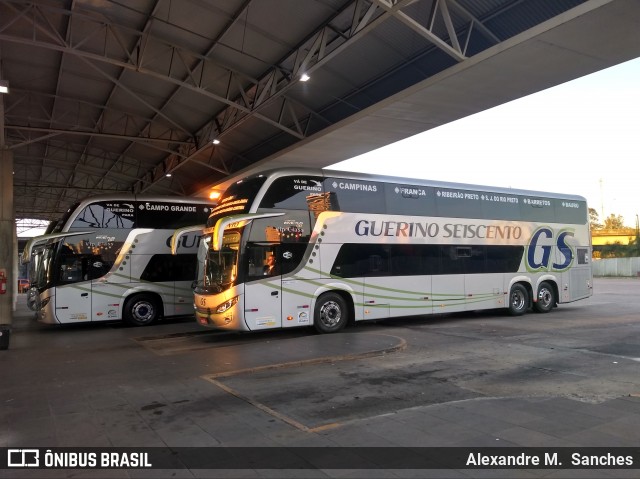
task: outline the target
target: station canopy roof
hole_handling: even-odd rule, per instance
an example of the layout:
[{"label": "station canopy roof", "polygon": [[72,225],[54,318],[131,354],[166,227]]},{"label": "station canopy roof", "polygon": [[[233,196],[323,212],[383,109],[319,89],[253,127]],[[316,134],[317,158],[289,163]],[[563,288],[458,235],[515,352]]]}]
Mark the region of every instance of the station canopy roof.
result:
[{"label": "station canopy roof", "polygon": [[59,217],[71,204],[91,194],[125,192],[160,195],[198,195],[260,165],[326,166],[459,118],[640,55],[640,9],[637,0],[295,0],[44,0],[35,2],[0,0],[0,80],[9,84],[9,94],[3,95],[5,143],[14,154],[14,191],[16,216],[49,220]]}]

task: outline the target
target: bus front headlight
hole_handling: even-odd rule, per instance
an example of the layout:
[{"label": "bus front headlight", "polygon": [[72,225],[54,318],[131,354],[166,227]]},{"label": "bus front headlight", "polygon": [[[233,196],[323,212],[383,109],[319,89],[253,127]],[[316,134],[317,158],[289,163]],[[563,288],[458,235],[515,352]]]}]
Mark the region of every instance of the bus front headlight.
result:
[{"label": "bus front headlight", "polygon": [[219,313],[217,314],[223,313],[232,307],[238,302],[239,298],[239,296],[235,296],[221,304],[215,309],[215,313]]}]

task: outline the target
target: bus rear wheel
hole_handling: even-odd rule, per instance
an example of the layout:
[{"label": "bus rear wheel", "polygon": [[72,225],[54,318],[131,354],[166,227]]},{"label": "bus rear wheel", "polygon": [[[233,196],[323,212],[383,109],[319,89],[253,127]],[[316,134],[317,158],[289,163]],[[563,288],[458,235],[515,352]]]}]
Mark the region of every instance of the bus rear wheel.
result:
[{"label": "bus rear wheel", "polygon": [[520,284],[516,284],[512,286],[509,296],[509,313],[514,316],[523,315],[527,311],[529,304],[529,295],[526,288]]},{"label": "bus rear wheel", "polygon": [[138,294],[127,299],[124,306],[123,314],[125,321],[134,326],[145,326],[153,323],[159,318],[160,308],[158,302],[155,297],[147,294]]},{"label": "bus rear wheel", "polygon": [[314,312],[314,326],[317,331],[321,333],[333,333],[342,330],[348,322],[348,311],[346,302],[338,293],[325,293],[317,301]]},{"label": "bus rear wheel", "polygon": [[539,313],[548,313],[554,306],[556,301],[555,297],[555,293],[553,287],[547,282],[542,282],[539,287],[537,295],[537,301],[533,305],[535,311]]}]

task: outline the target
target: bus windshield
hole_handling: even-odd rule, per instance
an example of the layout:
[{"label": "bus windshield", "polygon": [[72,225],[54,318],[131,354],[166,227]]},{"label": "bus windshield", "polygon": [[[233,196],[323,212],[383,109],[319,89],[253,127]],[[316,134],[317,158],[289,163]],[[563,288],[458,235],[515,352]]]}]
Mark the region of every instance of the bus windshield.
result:
[{"label": "bus windshield", "polygon": [[206,241],[207,247],[207,252],[204,261],[203,269],[199,274],[198,281],[196,287],[199,287],[206,291],[221,291],[231,286],[237,278],[238,266],[238,257],[240,233],[237,231],[231,231],[224,234],[222,247],[218,252],[210,247],[210,242]]},{"label": "bus windshield", "polygon": [[53,260],[55,256],[55,250],[58,244],[56,243],[52,243],[39,247],[34,251],[32,261],[30,267],[30,277],[31,287],[37,288],[38,290],[42,290],[50,286],[52,282],[52,274]]}]

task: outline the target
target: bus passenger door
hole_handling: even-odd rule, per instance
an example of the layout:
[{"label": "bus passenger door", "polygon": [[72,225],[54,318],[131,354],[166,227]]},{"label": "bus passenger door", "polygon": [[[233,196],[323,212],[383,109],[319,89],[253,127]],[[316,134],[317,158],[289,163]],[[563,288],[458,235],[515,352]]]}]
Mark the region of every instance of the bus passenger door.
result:
[{"label": "bus passenger door", "polygon": [[92,321],[100,321],[121,319],[119,313],[121,307],[122,299],[117,295],[124,289],[120,288],[114,289],[112,283],[116,281],[121,282],[125,282],[123,277],[126,271],[127,281],[129,276],[128,268],[125,264],[119,268],[118,275],[112,275],[108,282],[103,278],[111,269],[113,262],[106,261],[101,255],[93,255],[87,258],[88,264],[87,270],[89,279],[91,279],[92,298],[91,303],[91,315]]},{"label": "bus passenger door", "polygon": [[244,305],[244,317],[246,325],[251,331],[265,329],[278,328],[282,326],[281,315],[281,302],[282,286],[277,263],[271,269],[268,263],[271,256],[277,258],[278,251],[277,244],[271,243],[248,243],[246,249],[246,256],[244,261],[247,266],[245,270]]},{"label": "bus passenger door", "polygon": [[[63,251],[60,255],[60,260],[56,272],[56,282],[55,309],[56,319],[63,324],[70,323],[91,321],[91,303],[92,299],[91,290],[91,281],[88,279],[86,271],[86,259],[84,255],[66,254]],[[65,243],[62,248],[68,247]]]},{"label": "bus passenger door", "polygon": [[282,327],[311,326],[313,312],[311,310],[313,294],[317,286],[310,276],[316,274],[316,280],[320,276],[316,273],[307,272],[303,275],[299,274],[308,244],[304,242],[300,243],[294,242],[284,242],[279,247],[276,260],[279,264],[279,270],[282,280]]}]

